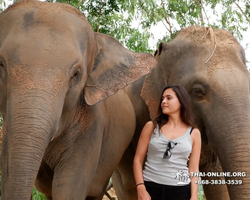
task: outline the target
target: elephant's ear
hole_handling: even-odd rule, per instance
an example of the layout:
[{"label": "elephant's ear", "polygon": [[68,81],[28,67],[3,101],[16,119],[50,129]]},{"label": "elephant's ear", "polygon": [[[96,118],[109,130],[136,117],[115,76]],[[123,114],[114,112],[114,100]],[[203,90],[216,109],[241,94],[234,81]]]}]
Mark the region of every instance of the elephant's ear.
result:
[{"label": "elephant's ear", "polygon": [[157,67],[153,69],[151,73],[147,75],[144,81],[143,86],[141,92],[141,96],[144,100],[149,109],[150,115],[151,120],[154,120],[158,115],[158,110],[161,98],[161,94],[164,88],[167,84],[166,80],[165,79],[164,74],[159,66],[157,66]]},{"label": "elephant's ear", "polygon": [[139,79],[144,75],[149,73],[156,65],[156,61],[152,55],[148,53],[134,53],[124,48],[117,40],[112,37],[99,33],[95,33],[99,48],[99,52],[95,58],[95,62],[93,67],[88,77],[84,91],[85,97],[87,104],[92,105],[114,94],[129,84]]},{"label": "elephant's ear", "polygon": [[164,70],[160,67],[165,67],[165,64],[161,63],[160,59],[162,52],[166,50],[167,44],[161,42],[159,45],[158,49],[155,51],[154,56],[158,64],[151,72],[151,73],[147,75],[144,81],[143,86],[141,92],[141,96],[144,100],[149,109],[150,115],[151,120],[154,120],[158,115],[159,104],[160,104],[162,90],[164,89],[167,84],[167,79],[165,70]]}]

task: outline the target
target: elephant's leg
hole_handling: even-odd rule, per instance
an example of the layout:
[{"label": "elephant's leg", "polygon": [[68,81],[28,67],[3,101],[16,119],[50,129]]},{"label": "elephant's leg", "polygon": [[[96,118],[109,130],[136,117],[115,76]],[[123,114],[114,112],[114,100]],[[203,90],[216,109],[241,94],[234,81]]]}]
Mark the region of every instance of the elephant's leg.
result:
[{"label": "elephant's leg", "polygon": [[105,194],[108,198],[110,200],[114,200],[117,198],[113,197],[112,197],[108,194],[110,193],[104,192],[103,194],[97,197],[89,197],[89,196],[85,199],[88,200],[102,200],[104,195]]},{"label": "elephant's leg", "polygon": [[[105,193],[107,193],[107,190],[105,189],[101,192],[96,192],[100,195],[93,197],[95,196],[89,196],[85,199],[88,200],[102,200]],[[107,180],[105,185],[108,185],[109,181],[110,180]],[[92,186],[95,187],[95,183],[93,183]],[[111,199],[110,197],[109,199]]]},{"label": "elephant's leg", "polygon": [[35,182],[35,186],[38,191],[42,193],[43,193],[46,198],[46,200],[52,200],[52,188],[53,174],[53,170],[51,170],[49,166],[44,162],[42,162],[38,172],[37,177]]},{"label": "elephant's leg", "polygon": [[84,200],[102,200],[103,196],[102,194],[101,196],[97,197],[88,197]]},{"label": "elephant's leg", "polygon": [[44,195],[46,199],[47,200],[53,200],[51,196]]},{"label": "elephant's leg", "polygon": [[133,163],[133,157],[134,153],[133,150],[130,145],[123,156],[117,168],[114,172],[112,176],[112,180],[116,194],[119,200],[137,200],[137,192],[134,179],[133,172],[133,167],[132,169]]},{"label": "elephant's leg", "polygon": [[[60,158],[60,161],[54,170],[53,182],[52,187],[52,194],[53,200],[70,200],[68,199],[81,200],[87,198],[94,176],[96,173],[99,158],[102,144],[102,134],[103,132],[102,127],[95,125],[98,124],[94,121],[92,126],[87,130],[82,133],[70,133],[73,135],[78,135],[74,142],[73,146],[62,154]],[[67,144],[67,138],[59,142],[62,144]]]},{"label": "elephant's leg", "polygon": [[[204,193],[207,200],[230,200],[226,184],[216,184],[218,185],[212,184],[204,184],[203,187]],[[200,170],[201,172],[205,172],[206,174],[209,172],[218,172],[218,174],[223,171],[217,156],[215,154],[212,150],[210,150],[206,152],[206,156],[202,162],[200,166]],[[202,180],[209,180],[211,183],[211,180],[216,180],[221,181],[226,179],[223,177],[210,177],[204,176],[206,177],[202,177]]]}]

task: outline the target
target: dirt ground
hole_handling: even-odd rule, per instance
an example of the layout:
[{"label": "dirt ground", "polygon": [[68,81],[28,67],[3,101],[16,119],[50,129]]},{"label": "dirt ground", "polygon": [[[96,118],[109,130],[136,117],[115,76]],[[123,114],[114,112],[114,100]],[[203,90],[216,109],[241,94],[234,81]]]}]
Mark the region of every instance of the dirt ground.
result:
[{"label": "dirt ground", "polygon": [[[117,195],[116,197],[115,191],[112,187],[108,192],[109,194],[112,198],[112,200],[118,200]],[[110,200],[105,194],[102,200]]]}]

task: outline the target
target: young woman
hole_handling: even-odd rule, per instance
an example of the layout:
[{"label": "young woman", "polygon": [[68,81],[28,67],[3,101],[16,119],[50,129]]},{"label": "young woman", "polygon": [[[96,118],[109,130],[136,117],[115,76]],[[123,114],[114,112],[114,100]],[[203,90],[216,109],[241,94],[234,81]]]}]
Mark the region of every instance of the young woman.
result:
[{"label": "young woman", "polygon": [[[190,172],[199,172],[199,163],[201,148],[201,138],[199,130],[194,126],[190,110],[190,103],[189,96],[185,88],[178,85],[169,85],[163,90],[159,107],[159,116],[153,121],[147,122],[142,131],[139,140],[133,164],[134,175],[137,187],[138,196],[138,200],[198,200],[198,177],[189,177]],[[143,168],[144,160],[147,153],[147,158],[144,169]]]}]

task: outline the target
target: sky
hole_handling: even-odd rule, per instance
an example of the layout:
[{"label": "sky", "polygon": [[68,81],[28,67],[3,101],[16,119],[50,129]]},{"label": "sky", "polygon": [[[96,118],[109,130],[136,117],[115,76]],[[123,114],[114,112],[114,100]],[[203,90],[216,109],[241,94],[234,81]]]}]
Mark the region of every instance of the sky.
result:
[{"label": "sky", "polygon": [[[152,49],[156,49],[157,48],[156,45],[159,39],[162,38],[163,35],[169,35],[166,28],[161,21],[156,26],[152,26],[150,30],[154,37],[151,37],[149,43],[149,44]],[[236,38],[241,45],[245,50],[246,60],[247,58],[247,62],[246,64],[249,71],[250,71],[250,27],[249,25],[245,24],[248,28],[249,27],[247,31],[246,32],[242,32],[243,39],[241,40],[238,39],[240,38]],[[212,10],[208,8],[205,8],[207,15],[208,17],[209,15],[209,22],[212,23],[218,20],[218,16],[215,16]],[[215,8],[218,13],[220,12],[221,8],[218,4]],[[170,21],[176,29],[177,26],[180,29],[178,24],[172,21]]]}]

